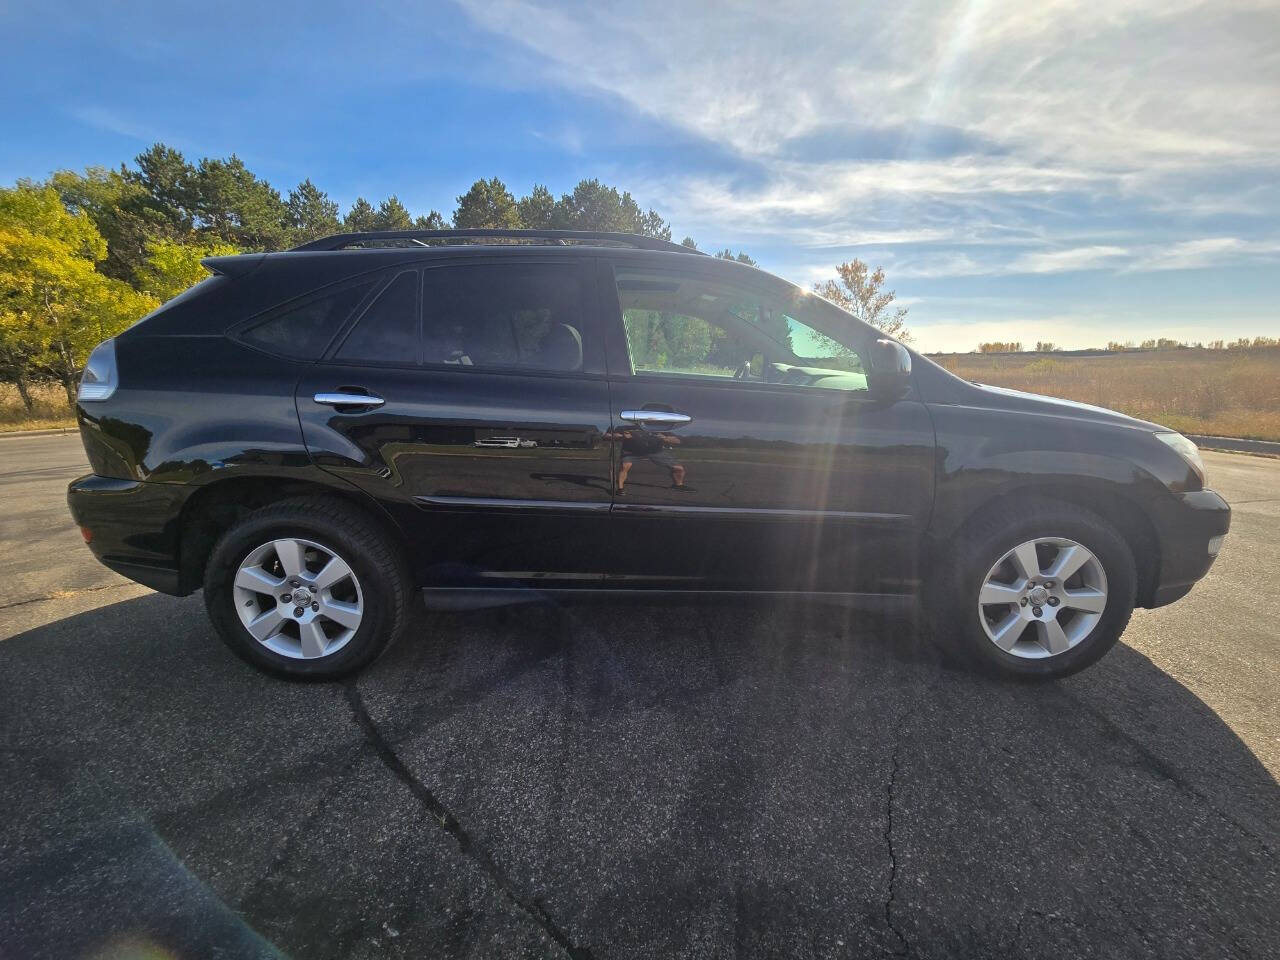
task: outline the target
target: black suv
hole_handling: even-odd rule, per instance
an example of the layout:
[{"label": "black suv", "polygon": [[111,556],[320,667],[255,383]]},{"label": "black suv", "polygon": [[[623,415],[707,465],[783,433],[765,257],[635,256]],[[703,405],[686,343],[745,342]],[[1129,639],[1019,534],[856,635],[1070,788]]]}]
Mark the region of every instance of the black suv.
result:
[{"label": "black suv", "polygon": [[459,605],[553,594],[811,594],[886,608],[922,604],[938,637],[984,665],[1022,676],[1059,677],[1097,661],[1123,632],[1134,606],[1155,607],[1181,598],[1212,564],[1229,526],[1229,506],[1208,488],[1196,447],[1177,433],[1112,411],[965,382],[823,300],[759,270],[644,237],[564,231],[425,231],[338,235],[282,253],[206,259],[213,275],[93,352],[80,387],[79,424],[93,473],[70,484],[69,506],[93,552],[110,568],[160,591],[183,596],[203,586],[208,614],[231,649],[256,666],[291,677],[336,677],[365,665],[401,632],[421,593]]}]

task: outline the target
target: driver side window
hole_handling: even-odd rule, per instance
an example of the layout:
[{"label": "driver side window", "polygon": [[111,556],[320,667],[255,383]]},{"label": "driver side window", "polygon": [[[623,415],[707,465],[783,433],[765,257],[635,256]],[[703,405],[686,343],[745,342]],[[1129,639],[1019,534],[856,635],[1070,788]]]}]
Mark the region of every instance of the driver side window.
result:
[{"label": "driver side window", "polygon": [[648,376],[744,381],[859,392],[867,391],[864,363],[851,335],[853,328],[841,329],[841,321],[829,317],[824,330],[805,320],[819,320],[809,314],[824,307],[829,312],[839,313],[819,300],[807,305],[803,293],[792,299],[766,297],[753,290],[731,286],[690,275],[620,268],[615,272],[632,373]]}]

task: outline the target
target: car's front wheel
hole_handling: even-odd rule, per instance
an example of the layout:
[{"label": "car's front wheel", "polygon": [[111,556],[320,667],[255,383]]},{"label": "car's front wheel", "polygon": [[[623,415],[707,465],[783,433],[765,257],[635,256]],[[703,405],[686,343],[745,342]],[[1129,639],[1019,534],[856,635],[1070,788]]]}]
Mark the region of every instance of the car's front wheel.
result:
[{"label": "car's front wheel", "polygon": [[403,563],[389,538],[376,524],[339,501],[322,498],[302,498],[275,503],[249,515],[226,532],[216,544],[207,565],[204,586],[206,608],[221,637],[236,654],[261,669],[289,678],[332,679],[351,673],[371,661],[401,632],[410,610],[412,588]]},{"label": "car's front wheel", "polygon": [[954,541],[938,581],[942,594],[935,608],[935,633],[944,640],[951,639],[974,661],[1007,674],[1033,678],[1054,678],[1071,674],[1095,662],[1111,648],[1127,625],[1134,606],[1136,578],[1133,556],[1126,542],[1110,524],[1083,508],[1055,501],[1028,500],[989,510],[964,528]]}]

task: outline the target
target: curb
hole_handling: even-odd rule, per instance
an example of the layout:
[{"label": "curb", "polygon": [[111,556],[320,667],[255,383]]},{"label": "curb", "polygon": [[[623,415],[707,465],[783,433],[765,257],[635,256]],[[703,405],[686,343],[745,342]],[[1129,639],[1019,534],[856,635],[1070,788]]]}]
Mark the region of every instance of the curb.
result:
[{"label": "curb", "polygon": [[1187,438],[1193,441],[1198,447],[1235,452],[1263,453],[1274,455],[1280,455],[1280,442],[1255,440],[1235,438],[1186,434]]},{"label": "curb", "polygon": [[0,440],[15,438],[31,438],[78,433],[78,427],[64,427],[32,430],[6,431],[0,432]]}]

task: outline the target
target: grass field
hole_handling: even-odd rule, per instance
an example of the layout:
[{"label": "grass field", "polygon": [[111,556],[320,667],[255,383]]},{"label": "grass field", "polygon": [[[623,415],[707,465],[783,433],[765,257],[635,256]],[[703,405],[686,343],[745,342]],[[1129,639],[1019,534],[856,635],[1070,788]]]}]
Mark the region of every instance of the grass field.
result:
[{"label": "grass field", "polygon": [[965,379],[1107,407],[1188,433],[1280,441],[1280,347],[1246,350],[1215,350],[1193,349],[1124,352],[1092,356],[1048,354],[953,354],[933,356],[934,360]]},{"label": "grass field", "polygon": [[[937,362],[966,379],[1108,407],[1189,433],[1280,441],[1280,347],[1248,350],[1201,350],[1135,351],[1092,356],[1049,354],[953,354],[933,356]],[[34,417],[27,415],[14,387],[0,384],[0,431],[75,425],[60,386],[39,386],[32,389],[38,403]]]},{"label": "grass field", "polygon": [[35,401],[35,412],[28,414],[15,387],[10,384],[0,384],[0,432],[51,428],[56,427],[75,426],[75,418],[67,403],[65,393],[60,385],[36,385],[29,389]]}]

